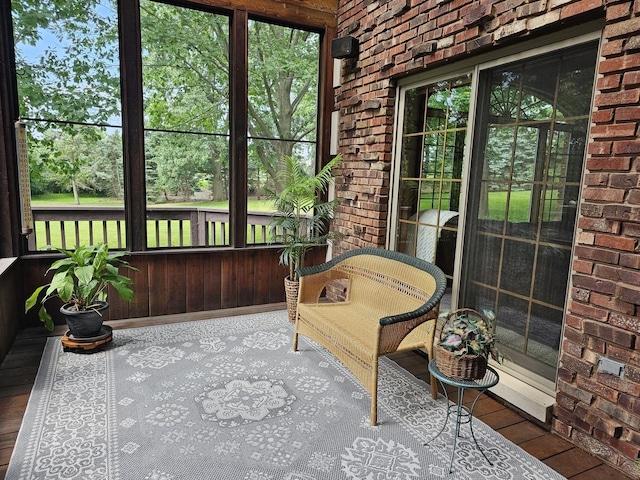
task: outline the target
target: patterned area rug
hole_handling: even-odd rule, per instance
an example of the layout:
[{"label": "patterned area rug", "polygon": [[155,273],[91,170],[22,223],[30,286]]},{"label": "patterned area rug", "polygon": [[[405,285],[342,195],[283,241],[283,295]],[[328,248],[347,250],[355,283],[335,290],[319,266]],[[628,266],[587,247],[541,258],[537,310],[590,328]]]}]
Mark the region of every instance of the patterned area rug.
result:
[{"label": "patterned area rug", "polygon": [[49,339],[6,479],[175,480],[310,480],[339,479],[386,480],[437,479],[556,480],[564,478],[480,422],[474,422],[475,435],[494,465],[490,466],[471,441],[467,426],[463,426],[451,475],[448,471],[453,428],[449,428],[429,446],[422,445],[442,427],[446,411],[444,398],[432,401],[429,386],[386,358],[380,364],[379,425],[371,428],[368,417],[370,397],[351,374],[329,352],[301,336],[300,352],[291,352],[292,328],[284,311],[172,325],[114,331],[114,340],[104,351],[88,355],[61,351],[60,339]]}]

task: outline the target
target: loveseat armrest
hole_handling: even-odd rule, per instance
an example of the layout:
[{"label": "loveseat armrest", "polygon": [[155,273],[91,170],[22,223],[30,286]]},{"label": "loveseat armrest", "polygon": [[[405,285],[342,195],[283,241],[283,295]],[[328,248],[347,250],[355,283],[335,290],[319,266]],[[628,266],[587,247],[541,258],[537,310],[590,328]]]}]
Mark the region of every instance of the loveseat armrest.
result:
[{"label": "loveseat armrest", "polygon": [[348,277],[341,271],[332,267],[332,265],[323,264],[318,266],[300,268],[296,272],[300,280],[298,298],[298,303],[318,303],[322,292],[328,283],[335,280],[347,279]]}]

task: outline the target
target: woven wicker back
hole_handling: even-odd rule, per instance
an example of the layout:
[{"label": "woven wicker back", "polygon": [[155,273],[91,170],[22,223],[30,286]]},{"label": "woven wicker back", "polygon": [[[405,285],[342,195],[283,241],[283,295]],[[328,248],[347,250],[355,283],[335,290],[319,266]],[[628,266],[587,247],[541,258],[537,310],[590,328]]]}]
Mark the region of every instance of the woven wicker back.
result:
[{"label": "woven wicker back", "polygon": [[[429,300],[436,289],[436,280],[431,274],[419,268],[391,259],[374,255],[363,254],[344,259],[337,267],[342,273],[350,279],[351,285],[348,300],[369,305],[374,310],[382,309],[392,314],[404,312],[417,308]],[[389,288],[403,295],[390,297],[388,292]]]}]

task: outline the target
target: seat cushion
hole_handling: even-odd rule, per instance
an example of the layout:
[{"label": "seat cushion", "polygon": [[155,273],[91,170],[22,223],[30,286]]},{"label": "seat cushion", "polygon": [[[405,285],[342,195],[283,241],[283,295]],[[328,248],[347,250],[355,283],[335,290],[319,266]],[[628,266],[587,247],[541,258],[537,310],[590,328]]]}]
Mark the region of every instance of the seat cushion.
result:
[{"label": "seat cushion", "polygon": [[383,316],[382,312],[370,311],[350,302],[333,303],[298,304],[298,314],[302,323],[308,325],[317,324],[321,330],[324,337],[335,343],[358,351],[357,355],[364,358],[371,358],[377,355],[380,324],[379,319]]}]

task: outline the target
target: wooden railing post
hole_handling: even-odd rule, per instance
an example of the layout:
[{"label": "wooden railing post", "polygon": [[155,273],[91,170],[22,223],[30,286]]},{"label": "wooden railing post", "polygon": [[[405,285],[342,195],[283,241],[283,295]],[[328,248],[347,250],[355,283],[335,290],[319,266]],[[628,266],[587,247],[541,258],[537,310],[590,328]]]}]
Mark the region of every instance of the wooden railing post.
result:
[{"label": "wooden railing post", "polygon": [[190,226],[191,246],[203,246],[202,239],[204,238],[201,234],[201,230],[203,222],[203,216],[202,212],[198,209],[191,212],[190,217]]}]

